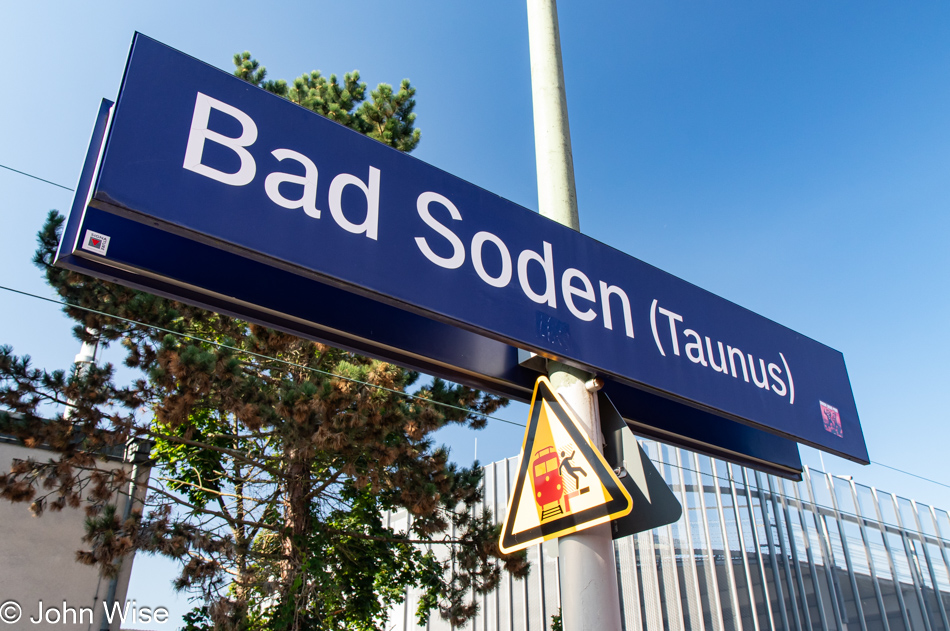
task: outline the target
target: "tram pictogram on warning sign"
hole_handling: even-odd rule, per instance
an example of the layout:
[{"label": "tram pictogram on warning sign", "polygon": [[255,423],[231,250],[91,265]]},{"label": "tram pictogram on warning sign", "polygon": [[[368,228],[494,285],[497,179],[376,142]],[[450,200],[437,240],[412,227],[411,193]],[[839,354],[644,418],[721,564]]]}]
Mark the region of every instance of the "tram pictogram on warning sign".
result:
[{"label": "tram pictogram on warning sign", "polygon": [[556,394],[547,378],[541,376],[536,383],[519,466],[519,473],[511,495],[499,545],[503,552],[509,553],[537,543],[591,527],[628,514],[632,508],[632,499],[592,442],[569,408]]}]

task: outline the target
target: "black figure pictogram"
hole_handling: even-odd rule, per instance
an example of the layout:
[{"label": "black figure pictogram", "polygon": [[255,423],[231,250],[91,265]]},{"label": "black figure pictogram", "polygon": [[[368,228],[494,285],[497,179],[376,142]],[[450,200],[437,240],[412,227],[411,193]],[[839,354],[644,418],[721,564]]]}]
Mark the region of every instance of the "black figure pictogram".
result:
[{"label": "black figure pictogram", "polygon": [[566,452],[562,450],[560,453],[561,461],[558,471],[562,471],[573,478],[575,483],[575,488],[579,487],[579,478],[577,474],[579,473],[586,478],[586,472],[580,467],[574,465],[571,461],[575,454],[573,450],[570,455],[566,455]]}]

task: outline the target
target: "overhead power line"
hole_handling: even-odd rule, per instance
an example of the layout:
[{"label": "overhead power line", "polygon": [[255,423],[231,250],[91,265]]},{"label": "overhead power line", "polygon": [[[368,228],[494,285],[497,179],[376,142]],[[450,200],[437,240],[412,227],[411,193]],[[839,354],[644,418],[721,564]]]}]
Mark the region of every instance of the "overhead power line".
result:
[{"label": "overhead power line", "polygon": [[950,485],[933,480],[898,468],[875,461],[872,461],[872,464],[880,466],[888,469],[932,483],[946,488],[950,488]]},{"label": "overhead power line", "polygon": [[[174,331],[169,329],[110,314],[91,308],[77,305],[0,285],[0,289],[53,304],[72,307],[139,326],[150,328],[180,337],[213,345],[219,347],[250,355],[264,360],[273,361],[291,367],[298,368],[386,391],[395,394],[462,411],[472,412],[466,408],[436,401],[415,395],[314,368],[259,353],[242,349],[204,338]],[[872,464],[884,467],[949,489],[950,485],[872,460]],[[514,426],[525,427],[524,424],[489,415],[482,415],[488,420],[497,421]],[[657,461],[657,464],[670,464]],[[702,472],[696,472],[705,475],[709,475]]]},{"label": "overhead power line", "polygon": [[6,165],[0,164],[0,168],[4,168],[5,169],[22,175],[57,187],[74,193],[74,189],[57,183],[31,174],[26,172],[15,169]]},{"label": "overhead power line", "polygon": [[[78,309],[131,324],[156,330],[183,338],[208,344],[255,357],[259,359],[276,362],[288,367],[297,368],[362,385],[436,405],[469,413],[474,412],[467,408],[434,400],[352,378],[278,358],[240,348],[205,338],[175,331],[155,325],[149,324],[100,311],[95,309],[49,298],[28,292],[0,285],[0,289],[54,304]],[[505,419],[488,415],[481,415],[488,419],[521,427],[526,425]]]},{"label": "overhead power line", "polygon": [[[425,401],[432,404],[467,412],[472,411],[462,407],[436,401],[385,387],[273,357],[227,345],[219,342],[170,330],[165,328],[110,314],[94,309],[71,304],[24,291],[0,285],[0,289],[28,297],[63,306],[69,306],[107,317],[181,337],[210,344],[219,347],[254,356],[263,359],[337,378],[361,385],[378,389],[409,398]],[[701,480],[704,476],[732,484],[738,482],[731,477],[724,477],[677,464],[649,458],[653,463],[661,467],[668,466],[696,474]],[[893,467],[877,462],[871,463],[950,489],[949,485]],[[858,518],[859,516],[840,509],[820,504],[816,502],[814,506]],[[489,415],[482,415],[487,419],[522,427],[526,425]],[[806,502],[769,489],[767,492],[786,501]]]},{"label": "overhead power line", "polygon": [[[280,359],[235,348],[209,340],[179,333],[159,327],[112,315],[89,308],[79,306],[3,286],[0,289],[57,304],[86,310],[101,315],[118,319],[141,326],[149,327],[183,337],[256,356],[260,358],[278,362],[290,366],[317,372],[356,383],[389,391],[409,397],[428,401],[433,404],[465,410],[464,408],[434,401],[406,393],[327,372],[296,364]],[[872,460],[873,464],[950,489],[950,484],[944,483],[888,465]],[[0,168],[46,183],[71,192],[76,190],[57,183],[23,171],[1,164]],[[485,418],[525,428],[524,424],[486,415]]]}]

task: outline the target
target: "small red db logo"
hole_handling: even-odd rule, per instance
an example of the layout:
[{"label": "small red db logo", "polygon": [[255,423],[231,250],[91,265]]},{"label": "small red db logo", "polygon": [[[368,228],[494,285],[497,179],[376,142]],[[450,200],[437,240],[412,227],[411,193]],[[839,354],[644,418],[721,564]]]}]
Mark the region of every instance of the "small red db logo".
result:
[{"label": "small red db logo", "polygon": [[819,401],[825,430],[839,437],[843,437],[843,433],[840,416],[838,409],[821,401]]},{"label": "small red db logo", "polygon": [[106,255],[108,249],[110,237],[106,235],[89,230],[87,230],[82,244],[82,249],[102,255]]}]

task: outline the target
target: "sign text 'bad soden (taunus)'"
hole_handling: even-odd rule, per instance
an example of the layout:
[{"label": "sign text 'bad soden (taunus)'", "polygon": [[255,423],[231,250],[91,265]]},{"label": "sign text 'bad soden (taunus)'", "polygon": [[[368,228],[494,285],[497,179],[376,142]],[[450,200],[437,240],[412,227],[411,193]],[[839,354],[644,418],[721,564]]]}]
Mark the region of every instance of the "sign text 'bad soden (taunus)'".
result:
[{"label": "sign text 'bad soden (taunus)'", "polygon": [[[469,257],[476,275],[490,287],[506,288],[516,279],[526,299],[558,310],[561,303],[574,318],[584,322],[600,321],[605,329],[617,331],[632,344],[635,337],[630,299],[624,288],[597,279],[596,287],[586,272],[570,266],[557,275],[553,245],[543,240],[538,251],[526,249],[514,255],[500,237],[488,231],[478,231],[467,246],[451,228],[452,222],[463,221],[462,213],[450,199],[439,193],[427,190],[416,199],[417,215],[428,229],[414,239],[417,250],[430,262],[444,269],[459,269]],[[249,148],[258,141],[258,127],[251,116],[237,108],[198,91],[182,167],[228,186],[246,186],[254,181],[259,166]],[[772,362],[700,334],[685,325],[683,315],[651,301],[650,323],[657,350],[663,356],[680,358],[767,391],[794,404],[794,381],[785,355],[780,351]],[[331,180],[324,200],[334,222],[345,231],[379,241],[379,210],[383,177],[380,169],[370,166],[365,178],[349,173],[337,173]],[[319,168],[308,155],[286,148],[276,148],[270,152],[278,163],[295,164],[302,175],[273,169],[264,180],[265,195],[278,207],[301,211],[317,221],[324,215],[318,205]],[[228,149],[238,157],[240,167],[229,173],[202,162],[207,141]],[[355,186],[365,200],[364,216],[357,223],[343,211],[344,189]],[[229,116],[240,124],[241,134],[230,137],[209,128],[212,111]],[[287,197],[282,185],[299,186],[299,196]],[[669,335],[663,333],[662,319],[668,320]]]}]

